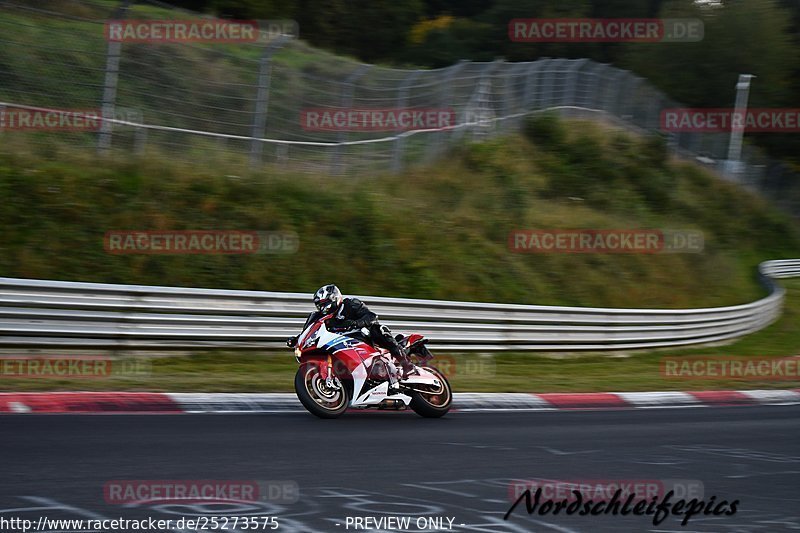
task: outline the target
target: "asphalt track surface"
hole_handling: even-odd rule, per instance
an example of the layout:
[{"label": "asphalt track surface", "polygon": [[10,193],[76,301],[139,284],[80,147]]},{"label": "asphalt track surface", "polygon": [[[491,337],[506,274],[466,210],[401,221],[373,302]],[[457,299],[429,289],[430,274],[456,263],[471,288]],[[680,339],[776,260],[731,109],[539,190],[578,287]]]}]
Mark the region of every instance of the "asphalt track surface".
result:
[{"label": "asphalt track surface", "polygon": [[[800,406],[745,407],[488,413],[453,413],[440,420],[421,419],[412,413],[349,413],[339,420],[319,420],[307,414],[187,415],[0,415],[0,517],[47,518],[172,518],[204,516],[277,516],[280,531],[348,531],[346,517],[411,516],[411,531],[435,531],[415,526],[413,520],[422,516],[454,518],[452,531],[510,532],[679,531],[759,532],[798,531],[800,520]],[[734,516],[695,516],[684,528],[674,516],[655,526],[651,516],[599,516],[529,515],[521,504],[506,522],[502,518],[511,505],[509,486],[514,481],[537,478],[568,480],[643,480],[686,479],[702,483],[704,499],[741,500]],[[244,504],[107,503],[102,492],[108,480],[291,480],[299,485],[300,499],[291,504],[270,501]]]}]

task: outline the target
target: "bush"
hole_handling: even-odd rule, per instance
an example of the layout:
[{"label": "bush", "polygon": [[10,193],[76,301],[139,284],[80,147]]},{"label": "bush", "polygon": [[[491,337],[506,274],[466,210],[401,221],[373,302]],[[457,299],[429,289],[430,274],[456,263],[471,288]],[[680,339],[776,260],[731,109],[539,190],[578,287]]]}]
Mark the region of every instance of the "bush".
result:
[{"label": "bush", "polygon": [[524,135],[534,143],[547,147],[561,147],[566,143],[567,137],[567,131],[562,122],[556,114],[548,112],[548,113],[534,115],[527,118],[524,124],[523,131]]},{"label": "bush", "polygon": [[666,165],[668,157],[668,150],[666,140],[665,138],[659,135],[653,135],[647,137],[641,144],[642,153],[641,153],[645,163],[653,167],[662,168]]}]

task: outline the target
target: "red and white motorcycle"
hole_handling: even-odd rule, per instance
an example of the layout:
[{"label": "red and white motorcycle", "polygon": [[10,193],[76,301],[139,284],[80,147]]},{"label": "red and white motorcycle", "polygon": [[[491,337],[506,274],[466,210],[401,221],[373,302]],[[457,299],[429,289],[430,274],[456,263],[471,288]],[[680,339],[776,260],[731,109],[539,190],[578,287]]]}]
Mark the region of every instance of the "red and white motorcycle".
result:
[{"label": "red and white motorcycle", "polygon": [[428,341],[420,335],[398,336],[398,342],[408,350],[416,367],[403,379],[388,350],[372,346],[366,331],[357,330],[343,333],[332,332],[327,329],[326,321],[334,315],[329,313],[311,324],[297,338],[295,356],[300,366],[295,377],[295,387],[298,398],[308,411],[321,418],[337,418],[348,408],[403,408],[407,406],[423,417],[441,417],[449,411],[452,401],[450,384],[441,372],[427,364],[433,356],[424,344]]}]

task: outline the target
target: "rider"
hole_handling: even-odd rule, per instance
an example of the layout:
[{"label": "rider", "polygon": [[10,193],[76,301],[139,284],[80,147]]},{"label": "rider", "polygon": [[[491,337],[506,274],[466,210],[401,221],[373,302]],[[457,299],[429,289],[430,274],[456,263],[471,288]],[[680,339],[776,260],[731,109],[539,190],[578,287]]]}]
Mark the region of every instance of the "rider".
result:
[{"label": "rider", "polygon": [[[313,299],[317,311],[311,313],[303,327],[303,330],[321,317],[336,312],[335,316],[326,322],[326,326],[329,331],[336,332],[353,331],[368,327],[370,340],[376,345],[387,349],[393,357],[399,361],[402,367],[405,378],[414,368],[406,351],[393,337],[389,328],[379,323],[377,315],[373,312],[362,302],[356,298],[343,298],[342,293],[336,285],[330,284],[322,287],[315,292]],[[292,348],[296,345],[298,336],[287,339],[287,345]]]}]

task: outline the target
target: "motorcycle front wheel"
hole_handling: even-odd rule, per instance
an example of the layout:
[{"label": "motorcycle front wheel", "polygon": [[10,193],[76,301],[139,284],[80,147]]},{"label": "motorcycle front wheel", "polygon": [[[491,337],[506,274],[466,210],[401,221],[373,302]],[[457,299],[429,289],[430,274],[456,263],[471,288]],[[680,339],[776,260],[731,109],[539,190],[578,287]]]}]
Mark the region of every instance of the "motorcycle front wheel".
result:
[{"label": "motorcycle front wheel", "polygon": [[307,363],[300,366],[295,377],[295,388],[297,396],[305,408],[317,417],[329,419],[341,416],[349,405],[349,396],[345,388],[341,385],[337,388],[328,387],[321,375],[317,364]]},{"label": "motorcycle front wheel", "polygon": [[419,415],[428,418],[436,418],[444,416],[450,409],[452,402],[452,393],[450,385],[444,374],[437,369],[432,367],[422,367],[426,370],[436,375],[440,382],[440,388],[427,391],[415,391],[410,393],[412,399],[410,403],[410,408]]}]

